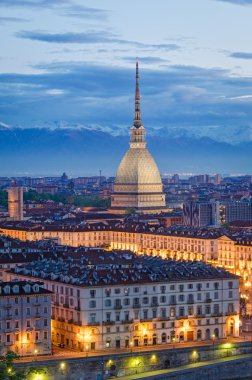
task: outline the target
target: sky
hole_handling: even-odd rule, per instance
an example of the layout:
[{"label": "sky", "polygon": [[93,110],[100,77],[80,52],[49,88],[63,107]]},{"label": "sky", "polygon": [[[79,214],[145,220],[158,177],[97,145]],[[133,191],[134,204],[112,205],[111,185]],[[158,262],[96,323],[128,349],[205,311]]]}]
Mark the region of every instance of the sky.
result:
[{"label": "sky", "polygon": [[54,125],[81,125],[104,130],[115,134],[126,133],[132,122],[133,115],[135,62],[138,56],[140,68],[141,104],[143,122],[147,129],[157,131],[161,128],[168,134],[181,134],[185,131],[197,137],[204,136],[231,144],[252,142],[252,49],[251,45],[252,25],[252,0],[137,0],[96,0],[0,0],[0,126],[43,127]]}]

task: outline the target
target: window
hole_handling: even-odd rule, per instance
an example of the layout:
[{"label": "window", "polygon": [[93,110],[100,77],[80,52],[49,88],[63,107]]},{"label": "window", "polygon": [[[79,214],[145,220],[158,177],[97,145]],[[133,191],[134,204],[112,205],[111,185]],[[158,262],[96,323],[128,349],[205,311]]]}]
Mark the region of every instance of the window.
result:
[{"label": "window", "polygon": [[143,304],[148,304],[149,302],[149,301],[148,297],[144,297],[143,300]]},{"label": "window", "polygon": [[214,304],[214,312],[215,314],[219,313],[219,304]]},{"label": "window", "polygon": [[114,294],[120,294],[120,288],[116,288],[114,292],[116,293]]},{"label": "window", "polygon": [[166,318],[166,310],[167,309],[163,308],[161,310],[161,318]]},{"label": "window", "polygon": [[182,302],[184,301],[184,294],[180,294],[179,297],[179,301]]},{"label": "window", "polygon": [[201,293],[197,293],[197,300],[201,300],[202,298],[202,294]]},{"label": "window", "polygon": [[19,328],[19,321],[15,321],[15,327],[16,329]]},{"label": "window", "polygon": [[111,313],[106,313],[106,321],[109,322],[111,321]]},{"label": "window", "polygon": [[188,289],[193,289],[193,284],[188,284],[187,288],[188,286]]},{"label": "window", "polygon": [[16,296],[15,299],[15,304],[18,304],[19,300]]},{"label": "window", "polygon": [[164,286],[162,286],[160,287],[161,293],[165,293],[166,287]]},{"label": "window", "polygon": [[185,312],[184,307],[180,307],[179,310],[179,316],[184,316],[185,314]]},{"label": "window", "polygon": [[91,323],[95,323],[96,321],[96,314],[94,313],[90,313],[90,321]]},{"label": "window", "polygon": [[119,322],[120,320],[120,312],[116,312],[115,314],[115,318],[116,322]]},{"label": "window", "polygon": [[11,334],[6,334],[6,342],[9,343],[11,342]]},{"label": "window", "polygon": [[124,305],[127,306],[130,304],[130,299],[129,298],[125,298],[124,301]]},{"label": "window", "polygon": [[214,288],[217,290],[219,287],[219,283],[217,282],[214,283]]},{"label": "window", "polygon": [[148,319],[148,311],[149,310],[145,309],[143,311],[143,317],[144,319]]},{"label": "window", "polygon": [[29,329],[31,326],[31,321],[29,320],[28,319],[26,325]]},{"label": "window", "polygon": [[157,318],[157,311],[158,310],[154,309],[152,310],[153,318]]},{"label": "window", "polygon": [[27,302],[29,305],[30,301],[30,297],[27,297]]},{"label": "window", "polygon": [[233,298],[233,291],[231,290],[229,290],[229,298]]},{"label": "window", "polygon": [[229,281],[228,284],[229,289],[232,289],[233,287],[233,282],[231,281]]},{"label": "window", "polygon": [[198,283],[197,286],[197,290],[200,291],[201,291],[202,287],[202,284]]},{"label": "window", "polygon": [[175,308],[172,307],[170,310],[170,315],[171,317],[175,317]]},{"label": "window", "polygon": [[89,307],[91,308],[95,308],[96,306],[96,301],[92,300],[89,302]]},{"label": "window", "polygon": [[15,341],[18,342],[19,340],[19,334],[15,334]]},{"label": "window", "polygon": [[184,285],[180,284],[182,285],[179,285],[179,291],[182,292],[184,291]]},{"label": "window", "polygon": [[46,331],[45,330],[43,336],[44,334],[44,340],[47,340],[48,338],[48,332]]},{"label": "window", "polygon": [[48,320],[46,319],[44,319],[44,327],[47,327],[48,325]]},{"label": "window", "polygon": [[160,300],[161,303],[165,303],[166,301],[166,296],[162,296],[161,295]]},{"label": "window", "polygon": [[105,302],[105,307],[110,307],[111,305],[111,300],[110,299],[106,299]]},{"label": "window", "polygon": [[228,313],[230,313],[230,314],[234,312],[234,304],[233,303],[229,303],[228,306]]},{"label": "window", "polygon": [[205,312],[206,314],[210,314],[211,313],[211,309],[210,305],[206,305],[205,308]]},{"label": "window", "polygon": [[170,285],[170,290],[173,291],[175,290],[175,285]]},{"label": "window", "polygon": [[30,308],[27,308],[26,311],[27,315],[30,315]]},{"label": "window", "polygon": [[96,290],[91,289],[90,292],[90,296],[91,298],[95,298],[96,292]]},{"label": "window", "polygon": [[219,297],[218,292],[214,292],[214,299],[218,299]]},{"label": "window", "polygon": [[44,313],[46,314],[48,312],[48,308],[46,307],[44,307]]},{"label": "window", "polygon": [[7,321],[6,324],[6,329],[8,329],[9,331],[10,327],[10,321]]},{"label": "window", "polygon": [[18,309],[15,309],[15,312],[14,313],[16,317],[19,313],[18,314]]},{"label": "window", "polygon": [[139,292],[139,288],[138,287],[134,287],[134,293],[138,293]]},{"label": "window", "polygon": [[39,332],[36,332],[35,335],[35,340],[38,341],[39,339]]}]

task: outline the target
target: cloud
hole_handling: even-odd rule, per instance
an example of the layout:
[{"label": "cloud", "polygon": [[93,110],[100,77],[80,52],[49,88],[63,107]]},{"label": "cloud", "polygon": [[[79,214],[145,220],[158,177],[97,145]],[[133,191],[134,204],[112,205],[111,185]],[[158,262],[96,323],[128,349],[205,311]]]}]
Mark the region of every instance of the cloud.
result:
[{"label": "cloud", "polygon": [[104,20],[106,19],[109,12],[107,10],[95,8],[87,7],[83,5],[76,4],[74,1],[70,0],[10,0],[0,0],[0,7],[13,8],[28,8],[36,10],[37,9],[53,9],[58,12],[64,15],[64,16],[80,18]]},{"label": "cloud", "polygon": [[80,44],[112,44],[129,45],[134,46],[138,48],[143,48],[169,50],[178,50],[180,47],[176,44],[173,43],[169,44],[148,44],[135,41],[126,40],[118,38],[117,36],[111,33],[104,31],[88,31],[84,33],[75,33],[71,32],[59,33],[52,33],[37,31],[20,31],[15,34],[17,37],[27,39],[44,42],[50,43],[65,44],[73,43]]},{"label": "cloud", "polygon": [[241,59],[245,59],[247,60],[252,59],[252,53],[246,52],[233,52],[228,55],[231,57]]},{"label": "cloud", "polygon": [[[80,62],[57,62],[49,64],[41,64],[36,66],[42,72],[38,74],[0,74],[0,81],[0,112],[2,120],[8,124],[22,123],[24,125],[32,125],[37,121],[65,120],[69,122],[79,122],[87,124],[99,124],[105,128],[112,125],[122,126],[126,131],[131,122],[133,113],[135,78],[134,67],[130,68],[102,66]],[[158,128],[162,127],[168,132],[170,128],[201,128],[203,136],[205,126],[217,126],[221,131],[229,136],[231,128],[239,126],[250,127],[252,118],[251,95],[252,79],[243,77],[233,77],[228,71],[215,68],[209,69],[193,66],[166,65],[159,69],[145,69],[141,67],[141,56],[140,65],[141,107],[144,124],[148,127]]]},{"label": "cloud", "polygon": [[22,18],[16,17],[0,17],[0,25],[3,24],[12,23],[25,22],[30,20]]},{"label": "cloud", "polygon": [[248,5],[252,5],[252,0],[214,0],[216,1],[229,3],[237,5],[247,6]]}]

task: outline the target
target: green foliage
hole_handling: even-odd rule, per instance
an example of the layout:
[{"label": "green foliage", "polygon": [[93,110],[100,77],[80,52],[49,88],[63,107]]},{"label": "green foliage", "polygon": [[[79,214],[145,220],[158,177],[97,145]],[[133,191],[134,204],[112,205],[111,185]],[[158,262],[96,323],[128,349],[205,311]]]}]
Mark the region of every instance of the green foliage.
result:
[{"label": "green foliage", "polygon": [[8,205],[8,195],[7,191],[3,190],[0,189],[0,206],[2,206],[7,207]]},{"label": "green foliage", "polygon": [[68,198],[68,202],[75,205],[75,206],[84,207],[106,207],[104,208],[110,207],[110,199],[104,199],[100,198],[97,196],[74,196],[69,199]]},{"label": "green foliage", "polygon": [[26,379],[26,375],[24,370],[17,370],[13,365],[14,360],[18,360],[20,358],[19,357],[16,353],[12,351],[8,351],[0,360],[0,379],[3,380],[24,380]]}]

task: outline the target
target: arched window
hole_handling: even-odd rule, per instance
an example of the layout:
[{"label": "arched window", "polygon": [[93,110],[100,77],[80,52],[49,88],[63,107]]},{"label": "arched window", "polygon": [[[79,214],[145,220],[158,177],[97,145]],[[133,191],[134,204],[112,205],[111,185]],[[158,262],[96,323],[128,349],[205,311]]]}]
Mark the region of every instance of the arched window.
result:
[{"label": "arched window", "polygon": [[166,333],[162,333],[161,339],[162,341],[162,343],[166,343]]},{"label": "arched window", "polygon": [[201,330],[197,330],[197,340],[201,340],[202,338],[202,331]]}]

